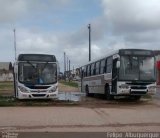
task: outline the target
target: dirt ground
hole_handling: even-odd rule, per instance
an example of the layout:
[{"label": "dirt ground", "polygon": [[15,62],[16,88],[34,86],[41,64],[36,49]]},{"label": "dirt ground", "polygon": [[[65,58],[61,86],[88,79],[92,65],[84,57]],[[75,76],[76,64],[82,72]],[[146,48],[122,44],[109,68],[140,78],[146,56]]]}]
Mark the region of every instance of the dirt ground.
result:
[{"label": "dirt ground", "polygon": [[113,101],[109,103],[103,100],[95,98],[89,98],[89,102],[85,105],[75,106],[66,106],[34,107],[0,107],[0,131],[6,131],[29,132],[106,132],[110,131],[119,132],[160,132],[160,101],[158,100],[142,101],[137,103],[133,102],[133,103],[125,101],[126,102],[121,102]]},{"label": "dirt ground", "polygon": [[[106,101],[103,97],[98,95],[94,97],[86,97],[85,95],[81,96],[81,100],[74,105],[70,106],[63,105],[59,106],[54,105],[49,107],[45,106],[41,107],[35,106],[37,107],[0,107],[0,131],[35,132],[106,132],[110,131],[119,132],[160,132],[160,89],[158,89],[156,95],[152,98],[143,98],[139,101],[136,101],[128,99],[118,99],[111,101]],[[78,89],[66,86],[59,84],[59,91],[72,92],[76,91],[77,93]]]}]

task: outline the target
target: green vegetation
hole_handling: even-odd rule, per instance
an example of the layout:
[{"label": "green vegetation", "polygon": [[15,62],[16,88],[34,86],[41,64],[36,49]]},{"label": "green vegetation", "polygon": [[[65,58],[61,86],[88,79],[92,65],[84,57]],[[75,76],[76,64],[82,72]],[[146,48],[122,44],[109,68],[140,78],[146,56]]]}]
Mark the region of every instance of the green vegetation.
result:
[{"label": "green vegetation", "polygon": [[78,102],[68,101],[61,101],[54,99],[56,100],[48,100],[50,99],[46,100],[43,99],[39,100],[20,100],[16,99],[12,96],[0,96],[0,107],[15,106],[75,106],[79,104]]},{"label": "green vegetation", "polygon": [[69,81],[71,82],[62,80],[59,82],[67,86],[78,88],[78,83],[71,81]]},{"label": "green vegetation", "polygon": [[0,96],[0,106],[3,106],[1,107],[6,106],[15,106],[16,104],[16,102],[14,98],[10,96],[6,97]]},{"label": "green vegetation", "polygon": [[0,90],[13,90],[14,87],[13,82],[0,82]]},{"label": "green vegetation", "polygon": [[[79,104],[78,102],[71,101],[67,101],[63,100],[61,101],[57,99],[53,100],[43,100],[45,99],[37,100],[18,100],[13,97],[13,94],[14,86],[13,82],[0,82],[0,107],[11,106],[73,106]],[[78,85],[76,83],[72,82],[65,82],[63,81],[62,83],[69,86],[74,87],[78,87]]]}]

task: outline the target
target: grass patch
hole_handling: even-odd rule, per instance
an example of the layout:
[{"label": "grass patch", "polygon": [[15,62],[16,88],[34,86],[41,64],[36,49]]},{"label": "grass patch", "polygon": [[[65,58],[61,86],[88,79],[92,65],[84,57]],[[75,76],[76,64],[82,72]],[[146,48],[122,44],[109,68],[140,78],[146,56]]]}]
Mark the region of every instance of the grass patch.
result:
[{"label": "grass patch", "polygon": [[0,82],[0,90],[13,90],[14,89],[14,85],[13,82]]},{"label": "grass patch", "polygon": [[20,106],[75,106],[80,104],[78,102],[68,101],[52,100],[47,100],[43,99],[39,100],[20,100],[16,99],[12,96],[0,96],[0,107],[5,107]]},{"label": "grass patch", "polygon": [[0,105],[1,107],[8,106],[15,106],[16,104],[16,99],[15,101],[14,97],[8,96],[9,97],[0,96]]},{"label": "grass patch", "polygon": [[62,80],[59,82],[67,86],[78,88],[78,83],[71,81],[69,82],[67,81]]}]

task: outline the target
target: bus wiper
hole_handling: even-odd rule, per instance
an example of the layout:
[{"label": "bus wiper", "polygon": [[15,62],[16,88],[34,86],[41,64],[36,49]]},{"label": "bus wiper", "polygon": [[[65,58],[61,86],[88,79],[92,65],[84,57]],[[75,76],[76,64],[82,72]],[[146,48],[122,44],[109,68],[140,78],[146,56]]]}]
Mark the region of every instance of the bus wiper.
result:
[{"label": "bus wiper", "polygon": [[48,62],[46,62],[43,69],[42,68],[42,73],[43,71],[46,67],[48,64]]},{"label": "bus wiper", "polygon": [[29,61],[26,62],[32,66],[32,69],[33,67],[36,71],[36,67]]}]

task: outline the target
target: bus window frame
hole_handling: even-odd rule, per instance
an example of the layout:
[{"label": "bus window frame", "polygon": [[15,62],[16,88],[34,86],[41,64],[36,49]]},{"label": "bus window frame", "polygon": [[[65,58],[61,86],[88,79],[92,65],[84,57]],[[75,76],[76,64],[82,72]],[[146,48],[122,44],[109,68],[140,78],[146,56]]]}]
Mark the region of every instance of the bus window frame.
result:
[{"label": "bus window frame", "polygon": [[[100,73],[100,61],[97,61],[95,64],[95,75],[99,75]],[[98,69],[98,73],[97,71]],[[97,66],[97,64],[98,64],[98,65]]]},{"label": "bus window frame", "polygon": [[[102,59],[100,62],[100,74],[104,74],[105,72],[106,60],[107,59]],[[102,67],[102,62],[104,62],[104,65]]]},{"label": "bus window frame", "polygon": [[[106,73],[111,73],[112,71],[113,60],[112,56],[110,56],[106,58]],[[110,59],[111,59],[109,64],[108,61],[109,63],[109,58]],[[110,68],[110,69],[107,68],[111,67]]]},{"label": "bus window frame", "polygon": [[[89,65],[91,64],[87,65],[86,72],[86,76],[88,76],[86,77],[91,76],[91,65]],[[88,71],[88,69],[89,69],[89,70]]]},{"label": "bus window frame", "polygon": [[[91,66],[91,76],[94,76],[95,74],[95,63],[92,63]],[[92,70],[92,66],[94,66],[93,68]]]}]

